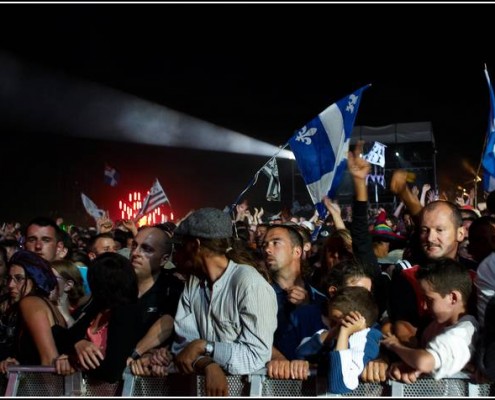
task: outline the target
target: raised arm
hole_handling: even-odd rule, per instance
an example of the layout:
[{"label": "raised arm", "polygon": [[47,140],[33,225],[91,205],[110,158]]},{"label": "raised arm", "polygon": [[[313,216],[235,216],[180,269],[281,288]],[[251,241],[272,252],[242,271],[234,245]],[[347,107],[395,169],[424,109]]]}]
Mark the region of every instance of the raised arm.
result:
[{"label": "raised arm", "polygon": [[327,196],[323,196],[323,202],[333,219],[334,223],[336,229],[347,229],[341,215],[341,210],[338,204]]},{"label": "raised arm", "polygon": [[393,193],[399,196],[404,203],[406,207],[410,210],[412,216],[416,216],[421,212],[422,206],[418,197],[411,190],[407,185],[408,173],[406,170],[399,169],[394,171],[390,184],[390,188]]}]

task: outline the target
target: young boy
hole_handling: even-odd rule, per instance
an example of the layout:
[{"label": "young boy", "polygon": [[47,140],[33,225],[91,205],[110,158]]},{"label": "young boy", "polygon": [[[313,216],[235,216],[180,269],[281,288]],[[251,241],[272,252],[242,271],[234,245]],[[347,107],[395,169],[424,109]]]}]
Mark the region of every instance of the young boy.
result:
[{"label": "young boy", "polygon": [[[343,394],[356,389],[359,383],[359,377],[367,363],[378,356],[380,340],[382,336],[380,330],[373,327],[378,317],[378,308],[372,294],[368,289],[358,286],[348,286],[338,290],[334,296],[329,300],[328,307],[329,330],[321,329],[311,337],[303,340],[296,350],[297,360],[307,360],[311,362],[317,362],[319,369],[326,370],[328,378],[328,393]],[[306,361],[291,362],[292,371],[295,379],[305,379],[300,374]]]},{"label": "young boy", "polygon": [[411,383],[409,375],[413,371],[417,377],[422,373],[431,375],[437,380],[451,376],[462,370],[471,359],[474,353],[474,345],[477,339],[478,323],[475,317],[466,313],[467,301],[472,289],[472,281],[468,270],[455,260],[448,258],[440,258],[418,269],[416,276],[425,299],[425,307],[432,315],[434,319],[425,329],[421,337],[420,348],[410,348],[400,343],[396,336],[388,334],[381,342],[384,346],[397,354],[402,361],[391,366],[389,372],[391,378]]}]

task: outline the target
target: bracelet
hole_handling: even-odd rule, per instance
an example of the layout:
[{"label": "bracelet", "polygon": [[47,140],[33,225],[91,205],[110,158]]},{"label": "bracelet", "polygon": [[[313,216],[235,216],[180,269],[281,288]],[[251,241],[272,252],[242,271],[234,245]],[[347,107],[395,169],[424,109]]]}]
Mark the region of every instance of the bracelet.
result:
[{"label": "bracelet", "polygon": [[192,364],[192,368],[195,370],[196,365],[198,362],[199,361],[204,358],[206,357],[202,355],[201,355],[199,356],[194,360]]},{"label": "bracelet", "polygon": [[130,357],[134,360],[136,360],[140,358],[141,358],[141,354],[135,349],[134,349]]},{"label": "bracelet", "polygon": [[203,373],[206,368],[207,367],[215,362],[213,359],[205,356],[200,356],[192,363],[192,367],[196,372],[196,366],[198,362],[202,359],[206,358],[210,358],[204,364],[204,365],[201,366],[201,371],[202,369]]},{"label": "bracelet", "polygon": [[[62,354],[57,357],[53,359],[52,363],[54,364],[52,365],[56,365],[57,361],[66,360],[68,361],[69,358],[68,355],[64,354]],[[9,362],[9,358],[8,357],[6,361]]]}]

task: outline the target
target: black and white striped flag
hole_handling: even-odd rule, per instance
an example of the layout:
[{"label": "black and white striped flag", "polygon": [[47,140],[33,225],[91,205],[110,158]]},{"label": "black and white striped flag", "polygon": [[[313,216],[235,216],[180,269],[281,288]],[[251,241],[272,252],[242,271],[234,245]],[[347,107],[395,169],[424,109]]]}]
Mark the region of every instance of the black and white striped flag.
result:
[{"label": "black and white striped flag", "polygon": [[135,219],[140,219],[145,215],[152,211],[159,206],[169,201],[165,193],[158,180],[159,179],[155,179],[155,181],[150,190],[148,194],[144,200],[142,208],[138,212],[135,217]]},{"label": "black and white striped flag", "polygon": [[269,201],[281,201],[280,190],[280,182],[278,170],[278,166],[276,162],[276,158],[274,156],[262,169],[263,173],[269,178],[268,190],[267,188],[266,199]]}]

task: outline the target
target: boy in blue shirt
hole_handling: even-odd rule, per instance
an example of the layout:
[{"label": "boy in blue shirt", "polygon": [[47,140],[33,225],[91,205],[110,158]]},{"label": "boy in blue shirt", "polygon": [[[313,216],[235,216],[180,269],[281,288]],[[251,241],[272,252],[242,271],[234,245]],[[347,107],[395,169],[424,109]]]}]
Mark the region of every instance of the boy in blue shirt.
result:
[{"label": "boy in blue shirt", "polygon": [[377,357],[379,353],[380,340],[382,336],[381,331],[375,325],[378,318],[378,308],[371,292],[364,287],[345,287],[338,290],[334,297],[328,301],[328,311],[329,329],[321,329],[312,336],[303,340],[296,350],[297,360],[308,360],[291,362],[292,375],[293,379],[306,379],[309,366],[307,361],[318,364],[318,370],[327,373],[328,383],[328,392],[335,394],[344,394],[356,389],[359,384],[359,378],[366,364]]}]

